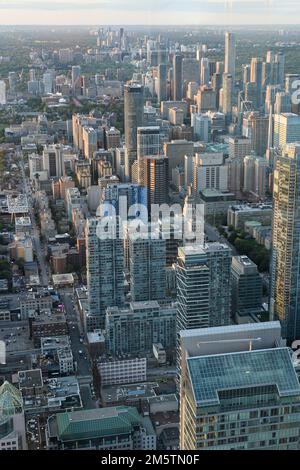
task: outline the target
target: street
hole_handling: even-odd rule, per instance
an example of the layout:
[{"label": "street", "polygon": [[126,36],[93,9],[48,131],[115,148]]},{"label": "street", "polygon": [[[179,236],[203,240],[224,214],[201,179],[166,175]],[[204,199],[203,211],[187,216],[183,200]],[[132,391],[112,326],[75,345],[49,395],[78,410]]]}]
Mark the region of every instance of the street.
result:
[{"label": "street", "polygon": [[80,339],[82,336],[82,329],[75,305],[74,304],[73,297],[71,293],[66,293],[62,290],[60,290],[59,293],[62,301],[65,307],[65,310],[67,321],[69,328],[69,334],[71,342],[73,355],[74,355],[74,360],[77,364],[77,374],[78,378],[83,377],[90,376],[92,373],[91,365],[89,359],[89,354],[85,343],[80,341]]},{"label": "street", "polygon": [[20,159],[20,167],[24,183],[24,191],[27,197],[29,209],[29,213],[30,215],[33,228],[33,233],[32,237],[34,249],[37,257],[38,263],[40,269],[41,285],[45,287],[49,286],[49,280],[48,271],[45,259],[45,252],[41,245],[40,238],[40,231],[36,223],[34,210],[32,200],[33,202],[33,198],[32,193],[30,186],[26,177],[24,165],[23,156]]},{"label": "street", "polygon": [[239,255],[236,249],[233,245],[229,243],[227,239],[220,235],[217,229],[208,223],[206,221],[205,226],[205,232],[208,238],[208,241],[213,242],[217,242],[224,243],[231,248],[233,256]]}]

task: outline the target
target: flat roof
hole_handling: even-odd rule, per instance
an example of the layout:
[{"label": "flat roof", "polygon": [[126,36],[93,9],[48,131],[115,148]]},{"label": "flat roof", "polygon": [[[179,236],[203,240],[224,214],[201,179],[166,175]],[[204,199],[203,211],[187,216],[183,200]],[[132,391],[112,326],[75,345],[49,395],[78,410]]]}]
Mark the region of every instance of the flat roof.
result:
[{"label": "flat roof", "polygon": [[253,331],[262,330],[274,330],[272,329],[280,330],[280,321],[271,321],[269,322],[265,322],[254,324],[248,324],[250,325],[245,324],[235,325],[237,324],[232,325],[215,327],[211,327],[202,329],[201,328],[185,330],[180,331],[180,336],[184,338],[185,337],[193,337],[213,335],[223,333],[241,332],[250,331],[255,330]]},{"label": "flat roof", "polygon": [[42,387],[43,385],[43,381],[42,376],[41,369],[31,369],[33,370],[19,371],[18,374],[18,379],[20,388],[38,387]]},{"label": "flat roof", "polygon": [[54,274],[52,275],[52,279],[54,284],[61,284],[66,283],[73,284],[74,282],[74,277],[72,273],[67,273],[65,274]]},{"label": "flat roof", "polygon": [[290,352],[288,348],[275,348],[271,349],[238,352],[188,358],[187,361],[188,370],[193,390],[194,398],[198,406],[205,406],[220,405],[220,400],[218,392],[228,390],[246,388],[260,386],[276,385],[280,397],[295,396],[300,397],[300,387],[298,379],[291,360]]}]

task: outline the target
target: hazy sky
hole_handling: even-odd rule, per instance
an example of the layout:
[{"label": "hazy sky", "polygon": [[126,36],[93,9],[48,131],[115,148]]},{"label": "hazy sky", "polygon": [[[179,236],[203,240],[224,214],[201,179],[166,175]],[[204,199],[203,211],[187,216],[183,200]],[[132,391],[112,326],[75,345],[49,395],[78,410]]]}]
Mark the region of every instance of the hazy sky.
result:
[{"label": "hazy sky", "polygon": [[61,0],[0,0],[0,24],[127,24],[205,24],[293,24],[299,23],[300,5],[299,0]]}]

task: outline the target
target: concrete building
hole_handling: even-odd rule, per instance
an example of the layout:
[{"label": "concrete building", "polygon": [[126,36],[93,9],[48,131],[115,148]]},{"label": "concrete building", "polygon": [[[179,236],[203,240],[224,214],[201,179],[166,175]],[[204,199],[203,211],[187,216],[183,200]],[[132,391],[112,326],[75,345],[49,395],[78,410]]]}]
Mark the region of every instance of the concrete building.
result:
[{"label": "concrete building", "polygon": [[128,182],[131,180],[131,169],[132,165],[137,158],[137,128],[143,125],[144,101],[144,93],[143,88],[140,84],[132,82],[124,86],[124,105],[125,127],[125,145],[126,149],[125,156],[125,176]]},{"label": "concrete building", "polygon": [[101,386],[116,385],[124,384],[135,383],[146,381],[147,377],[147,358],[138,358],[123,357],[123,356],[119,358],[102,359],[98,362],[97,366],[99,373],[101,382]]},{"label": "concrete building", "polygon": [[237,158],[241,159],[250,154],[251,152],[251,143],[250,139],[242,136],[237,136],[235,137],[229,137],[228,142],[228,147],[229,145],[228,151],[230,159],[234,159]]},{"label": "concrete building", "polygon": [[97,130],[91,127],[84,126],[82,131],[83,151],[83,152],[85,159],[90,160],[92,159],[94,152],[96,152],[98,147],[98,135]]},{"label": "concrete building", "polygon": [[209,111],[217,111],[216,106],[216,93],[213,88],[207,85],[201,85],[196,96],[196,103],[198,107],[198,113],[205,113]]},{"label": "concrete building", "polygon": [[105,138],[105,149],[108,150],[114,148],[119,148],[120,146],[121,134],[119,130],[114,127],[113,127],[106,129],[104,134]]},{"label": "concrete building", "polygon": [[33,312],[48,310],[52,308],[53,303],[53,299],[49,292],[45,293],[32,292],[28,292],[20,296],[20,303],[21,319],[28,319],[29,315]]},{"label": "concrete building", "polygon": [[[97,231],[99,229],[98,224],[102,223],[100,218],[88,218],[86,226],[86,245],[87,279],[88,298],[89,308],[89,318],[86,320],[92,329],[99,328],[103,328],[105,321],[105,311],[107,307],[114,305],[122,305],[124,301],[124,281],[123,272],[124,264],[123,241],[119,238],[117,229],[112,226],[108,227],[110,236],[102,239]],[[94,328],[92,326],[94,321]]]},{"label": "concrete building", "polygon": [[53,415],[48,418],[46,433],[47,448],[53,450],[89,449],[98,450],[136,450],[140,449],[152,450],[156,449],[156,437],[151,422],[140,417],[136,408],[130,407],[119,406],[96,409],[84,410],[60,413]]},{"label": "concrete building", "polygon": [[59,178],[65,175],[64,160],[64,151],[62,145],[55,145],[45,146],[43,152],[43,169],[47,171],[49,178]]},{"label": "concrete building", "polygon": [[236,51],[235,34],[231,32],[226,32],[225,35],[225,57],[224,68],[224,72],[232,75],[233,79],[235,79],[235,73]]},{"label": "concrete building", "polygon": [[243,136],[249,138],[251,142],[251,149],[258,155],[264,157],[268,146],[269,117],[266,115],[262,115],[258,112],[254,111],[251,112],[243,118]]},{"label": "concrete building", "polygon": [[131,299],[134,301],[163,300],[166,294],[166,240],[152,237],[151,232],[147,238],[137,237],[129,237],[129,260]]},{"label": "concrete building", "polygon": [[197,140],[202,141],[208,143],[211,139],[211,121],[210,117],[206,114],[192,113],[191,116],[191,126],[193,127],[194,133],[194,138]]},{"label": "concrete building", "polygon": [[179,165],[183,165],[184,161],[185,155],[193,155],[194,151],[194,146],[193,142],[190,142],[186,140],[174,140],[164,144],[164,154],[168,157],[169,163],[169,178],[171,181],[172,174],[172,170],[176,168]]},{"label": "concrete building", "polygon": [[72,219],[73,210],[76,209],[82,209],[83,203],[82,197],[80,192],[78,188],[76,187],[69,187],[66,191],[66,206],[67,210],[68,220],[71,221]]},{"label": "concrete building", "polygon": [[273,202],[272,243],[271,284],[270,309],[272,317],[281,320],[283,335],[290,342],[299,338],[300,332],[300,312],[299,291],[299,255],[300,232],[299,223],[300,191],[300,143],[287,144],[276,158],[274,173]]},{"label": "concrete building", "polygon": [[137,160],[138,170],[137,183],[143,184],[144,179],[144,157],[149,156],[154,156],[162,154],[162,147],[160,130],[160,126],[149,126],[145,127],[137,127]]},{"label": "concrete building", "polygon": [[230,307],[231,303],[230,294],[230,281],[231,251],[227,245],[223,245],[219,243],[210,243],[203,245],[196,244],[178,248],[178,258],[176,266],[177,288],[177,302],[178,306],[177,321],[177,331],[195,328],[204,328],[212,326],[226,325],[230,323]]},{"label": "concrete building", "polygon": [[222,191],[228,190],[228,166],[225,162],[223,152],[212,152],[210,153],[206,152],[204,153],[196,153],[194,159],[194,166],[193,175],[194,179],[193,186],[194,190],[198,193],[206,189],[214,189]]},{"label": "concrete building", "polygon": [[267,203],[251,204],[243,204],[233,205],[229,207],[227,215],[227,221],[228,225],[232,225],[236,229],[243,229],[245,222],[250,221],[259,221],[266,226],[271,224],[272,216],[272,205]]},{"label": "concrete building", "polygon": [[5,81],[1,80],[0,83],[0,105],[4,106],[4,104],[5,106],[7,101],[6,94],[6,85]]},{"label": "concrete building", "polygon": [[115,356],[122,354],[144,355],[153,356],[153,343],[161,343],[166,350],[171,351],[175,349],[176,343],[176,306],[171,304],[161,307],[157,301],[148,301],[146,302],[131,302],[128,308],[111,307],[107,309],[105,327],[107,348],[109,353]]}]

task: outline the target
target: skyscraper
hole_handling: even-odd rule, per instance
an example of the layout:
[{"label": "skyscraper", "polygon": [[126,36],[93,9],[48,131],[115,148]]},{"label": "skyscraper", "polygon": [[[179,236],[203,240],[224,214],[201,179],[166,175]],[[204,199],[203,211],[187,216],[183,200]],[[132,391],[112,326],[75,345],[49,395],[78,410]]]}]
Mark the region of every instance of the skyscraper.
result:
[{"label": "skyscraper", "polygon": [[229,168],[228,173],[228,189],[232,192],[234,192],[239,198],[243,187],[244,173],[244,156],[251,154],[251,143],[250,139],[244,137],[240,137],[230,137],[228,141],[229,147],[229,157],[228,164]]},{"label": "skyscraper", "polygon": [[261,449],[278,450],[297,449],[299,445],[300,410],[298,405],[300,397],[300,386],[289,349],[282,344],[279,321],[238,325],[215,328],[199,329],[180,332],[181,377],[180,382],[180,450],[250,450]]},{"label": "skyscraper", "polygon": [[158,65],[163,64],[167,64],[168,62],[168,51],[166,43],[160,42],[158,44],[158,56],[157,61],[158,59]]},{"label": "skyscraper", "polygon": [[96,328],[103,328],[105,323],[105,312],[107,307],[112,306],[122,306],[124,299],[124,280],[123,273],[124,263],[123,240],[118,237],[118,217],[115,229],[112,226],[108,228],[107,238],[101,239],[98,235],[97,230],[97,226],[100,222],[100,218],[88,218],[86,225],[86,252],[87,274],[88,304],[88,316],[86,319],[86,326],[87,330],[92,331]]},{"label": "skyscraper", "polygon": [[43,78],[44,92],[45,94],[49,94],[52,93],[53,89],[54,78],[54,74],[53,71],[48,71],[43,74]]},{"label": "skyscraper", "polygon": [[163,63],[158,65],[158,102],[165,101],[167,98],[167,65]]},{"label": "skyscraper", "polygon": [[145,355],[153,352],[153,343],[162,343],[166,349],[174,349],[176,345],[176,309],[175,305],[160,306],[158,301],[149,301],[133,302],[123,308],[113,307],[107,308],[106,319],[106,332],[109,352],[114,355],[125,354]]},{"label": "skyscraper", "polygon": [[251,148],[256,154],[260,156],[264,156],[268,147],[268,140],[269,120],[269,116],[260,114],[259,112],[251,112],[244,116],[243,123],[243,136],[248,137],[251,142]]},{"label": "skyscraper", "polygon": [[181,101],[183,96],[183,92],[182,73],[182,55],[180,54],[175,54],[173,58],[173,100],[176,101]]},{"label": "skyscraper", "polygon": [[207,58],[203,58],[201,59],[200,70],[200,84],[203,85],[208,85],[210,80],[209,66],[209,62]]},{"label": "skyscraper", "polygon": [[244,172],[243,170],[244,176],[243,191],[246,193],[250,193],[252,190],[254,186],[254,182],[255,178],[254,179],[255,169],[255,156],[253,155],[249,155],[244,157]]},{"label": "skyscraper", "polygon": [[72,89],[75,94],[81,94],[81,67],[79,66],[72,66]]},{"label": "skyscraper", "polygon": [[225,57],[224,72],[231,75],[233,79],[234,82],[235,80],[235,72],[236,52],[236,48],[235,37],[234,33],[226,32],[225,35]]},{"label": "skyscraper", "polygon": [[151,229],[149,229],[149,235],[147,238],[137,237],[129,237],[129,244],[130,272],[130,282],[132,301],[163,300],[166,294],[166,240],[158,238],[151,238]]},{"label": "skyscraper", "polygon": [[255,309],[261,307],[262,299],[262,279],[259,274],[257,267],[254,262],[250,260],[247,256],[234,256],[232,259],[231,271],[232,293],[232,313],[236,314],[238,311],[241,315],[245,311],[249,312],[250,309]]},{"label": "skyscraper", "polygon": [[151,156],[160,155],[162,152],[161,135],[159,126],[146,126],[144,127],[137,127],[137,153],[138,175],[138,183],[143,185],[144,177],[144,156]]},{"label": "skyscraper", "polygon": [[161,204],[168,203],[169,196],[168,195],[168,177],[169,169],[168,165],[169,161],[167,156],[161,155],[157,155],[155,156],[148,156],[144,157],[144,179],[143,183],[147,190],[148,206],[148,212],[151,213],[151,204]]},{"label": "skyscraper", "polygon": [[259,106],[259,95],[258,97],[259,92],[258,90],[258,86],[256,82],[247,82],[245,86],[245,99],[247,102],[251,102],[251,109],[256,110]]},{"label": "skyscraper", "polygon": [[289,113],[291,112],[292,108],[292,104],[291,97],[290,93],[281,91],[281,92],[276,93],[276,97],[274,110],[274,114]]},{"label": "skyscraper", "polygon": [[9,82],[9,84],[10,92],[15,94],[18,81],[18,74],[15,72],[9,72],[8,76]]},{"label": "skyscraper", "polygon": [[204,328],[212,326],[226,325],[230,323],[230,280],[231,258],[231,249],[226,245],[218,243],[211,243],[204,245],[197,244],[178,248],[178,258],[176,267],[178,312],[177,319],[177,331],[195,328]]},{"label": "skyscraper", "polygon": [[64,152],[63,145],[57,144],[55,145],[45,146],[43,152],[43,169],[48,171],[48,178],[59,178],[65,175],[64,160]]},{"label": "skyscraper", "polygon": [[250,71],[251,67],[250,64],[245,64],[243,65],[242,66],[242,74],[243,88],[245,91],[245,87],[248,82],[250,82]]},{"label": "skyscraper", "polygon": [[271,280],[270,311],[272,316],[279,319],[282,325],[283,335],[290,342],[300,337],[300,290],[299,286],[300,276],[300,198],[300,143],[293,143],[285,146],[275,158],[273,197],[272,247]]},{"label": "skyscraper", "polygon": [[230,117],[232,110],[233,88],[234,84],[233,77],[231,74],[224,73],[223,76],[223,81],[222,83],[223,91],[222,112],[228,117]]},{"label": "skyscraper", "polygon": [[290,143],[296,142],[300,140],[300,118],[298,115],[291,113],[283,113],[278,115],[274,114],[274,147],[278,147]]},{"label": "skyscraper", "polygon": [[198,91],[196,100],[198,107],[198,112],[201,113],[205,113],[208,111],[216,111],[216,93],[213,88],[205,85],[202,85]]},{"label": "skyscraper", "polygon": [[125,162],[125,174],[127,181],[131,180],[131,168],[133,163],[137,158],[137,128],[143,125],[144,103],[144,93],[143,86],[137,83],[132,82],[125,85],[124,90],[124,109],[125,131],[125,145],[126,149]]},{"label": "skyscraper", "polygon": [[1,80],[0,83],[0,105],[5,105],[6,103],[6,85],[5,81]]},{"label": "skyscraper", "polygon": [[257,89],[257,103],[258,107],[261,106],[262,100],[262,59],[260,58],[252,58],[251,61],[250,80],[252,83],[256,83]]}]

